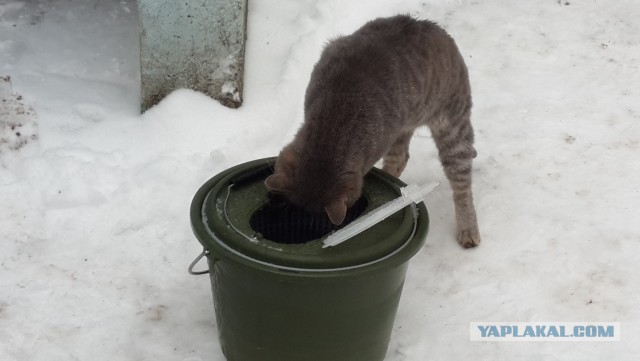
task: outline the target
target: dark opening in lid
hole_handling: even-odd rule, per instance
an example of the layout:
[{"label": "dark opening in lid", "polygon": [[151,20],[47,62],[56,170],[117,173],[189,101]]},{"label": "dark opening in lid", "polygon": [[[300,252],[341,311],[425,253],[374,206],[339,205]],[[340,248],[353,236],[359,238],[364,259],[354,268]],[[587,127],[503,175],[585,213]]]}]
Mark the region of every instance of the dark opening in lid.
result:
[{"label": "dark opening in lid", "polygon": [[286,244],[299,244],[308,242],[322,237],[333,231],[345,226],[357,218],[364,212],[368,205],[368,203],[365,197],[360,197],[353,206],[348,209],[344,222],[340,225],[333,225],[326,213],[310,213],[288,202],[282,194],[270,193],[268,203],[253,214],[250,220],[250,224],[253,230],[258,233],[264,238],[277,243]]}]

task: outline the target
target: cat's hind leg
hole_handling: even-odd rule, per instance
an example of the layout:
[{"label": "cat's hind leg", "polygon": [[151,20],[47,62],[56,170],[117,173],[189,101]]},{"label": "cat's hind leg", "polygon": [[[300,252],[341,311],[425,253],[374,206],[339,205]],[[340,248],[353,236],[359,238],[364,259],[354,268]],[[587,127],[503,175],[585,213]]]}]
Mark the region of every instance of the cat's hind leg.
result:
[{"label": "cat's hind leg", "polygon": [[406,167],[409,157],[409,144],[414,131],[409,131],[401,134],[396,140],[389,150],[383,157],[383,170],[396,177],[400,176]]},{"label": "cat's hind leg", "polygon": [[465,248],[476,247],[480,242],[480,237],[472,192],[472,161],[477,154],[473,144],[473,131],[468,114],[455,121],[446,120],[447,126],[439,127],[432,132],[443,168],[452,188],[457,227],[457,241]]}]

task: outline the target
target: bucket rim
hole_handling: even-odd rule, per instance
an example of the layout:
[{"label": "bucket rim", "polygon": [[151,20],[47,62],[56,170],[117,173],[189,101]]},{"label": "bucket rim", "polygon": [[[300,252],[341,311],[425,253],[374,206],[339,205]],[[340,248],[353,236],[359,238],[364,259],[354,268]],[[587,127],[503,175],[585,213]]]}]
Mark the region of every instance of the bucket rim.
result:
[{"label": "bucket rim", "polygon": [[[215,186],[237,172],[251,168],[257,168],[259,175],[264,175],[265,172],[260,173],[260,167],[264,168],[268,171],[272,170],[276,157],[269,157],[243,163],[227,169],[214,176],[202,185],[193,198],[190,211],[191,227],[197,239],[208,253],[207,257],[214,262],[228,261],[243,265],[250,268],[275,274],[299,275],[305,277],[323,277],[342,276],[346,274],[353,274],[397,267],[405,263],[421,249],[428,232],[429,220],[428,213],[424,202],[409,205],[404,209],[405,217],[410,217],[413,221],[413,228],[410,234],[402,244],[391,252],[383,256],[370,261],[348,266],[321,268],[309,268],[279,264],[259,259],[243,253],[231,247],[217,234],[206,225],[206,220],[205,208]],[[402,181],[380,170],[375,168],[371,171],[376,172],[376,176],[383,177],[399,187],[405,185]]]}]

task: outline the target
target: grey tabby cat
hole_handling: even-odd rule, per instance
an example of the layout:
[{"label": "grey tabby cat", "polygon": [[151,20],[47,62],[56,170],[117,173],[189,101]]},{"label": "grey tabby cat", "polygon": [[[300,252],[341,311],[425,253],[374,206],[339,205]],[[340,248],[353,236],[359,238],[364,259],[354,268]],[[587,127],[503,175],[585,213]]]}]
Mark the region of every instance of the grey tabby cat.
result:
[{"label": "grey tabby cat", "polygon": [[423,124],[429,127],[436,144],[441,162],[452,188],[457,224],[457,240],[465,249],[479,244],[480,238],[472,195],[472,160],[476,155],[473,131],[470,121],[472,103],[467,69],[454,41],[445,31],[434,23],[401,15],[371,21],[351,35],[335,39],[327,45],[313,71],[306,91],[305,104],[305,120],[292,142],[281,151],[276,163],[274,173],[265,180],[267,189],[282,193],[292,203],[312,212],[325,211],[333,224],[342,224],[348,208],[360,197],[364,175],[382,158],[384,170],[397,177],[403,172],[409,158],[409,143],[415,129]]}]

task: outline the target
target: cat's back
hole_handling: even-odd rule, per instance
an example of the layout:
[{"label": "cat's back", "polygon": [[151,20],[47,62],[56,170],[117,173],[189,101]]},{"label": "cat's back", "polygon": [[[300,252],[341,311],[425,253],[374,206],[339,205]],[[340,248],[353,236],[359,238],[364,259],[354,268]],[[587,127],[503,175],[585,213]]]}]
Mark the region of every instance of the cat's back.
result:
[{"label": "cat's back", "polygon": [[[350,35],[337,38],[328,43],[315,67],[309,84],[311,92],[325,92],[328,88],[335,92],[366,94],[378,90],[396,94],[400,96],[409,88],[418,89],[424,94],[444,91],[449,94],[449,89],[437,89],[432,87],[440,81],[431,81],[438,77],[462,80],[460,86],[466,86],[466,67],[454,41],[441,27],[431,21],[419,20],[407,15],[400,15],[392,17],[372,20]],[[451,88],[456,88],[459,84],[446,84]]]},{"label": "cat's back", "polygon": [[319,64],[326,58],[326,62],[337,62],[346,65],[357,65],[361,66],[376,65],[382,68],[391,66],[402,59],[412,59],[416,61],[423,61],[439,57],[444,58],[457,57],[458,50],[452,38],[440,27],[436,23],[426,20],[419,20],[407,15],[399,15],[393,17],[376,19],[367,23],[351,35],[339,37],[328,44],[324,51]]},{"label": "cat's back", "polygon": [[375,19],[368,22],[352,34],[343,38],[351,41],[350,45],[354,46],[358,44],[373,44],[387,46],[406,46],[407,43],[412,43],[417,40],[428,41],[432,41],[441,38],[445,39],[449,37],[445,31],[434,22],[427,20],[420,20],[408,15],[398,15],[392,17]]}]

